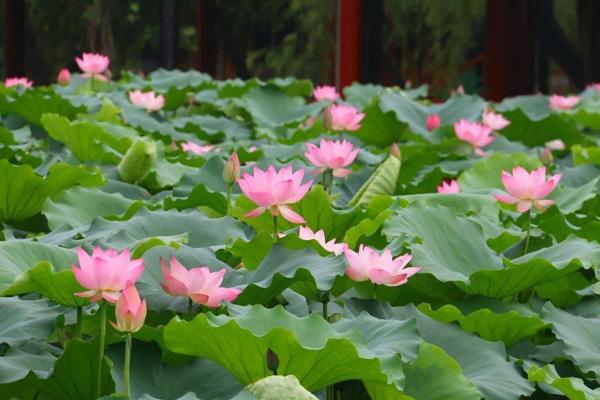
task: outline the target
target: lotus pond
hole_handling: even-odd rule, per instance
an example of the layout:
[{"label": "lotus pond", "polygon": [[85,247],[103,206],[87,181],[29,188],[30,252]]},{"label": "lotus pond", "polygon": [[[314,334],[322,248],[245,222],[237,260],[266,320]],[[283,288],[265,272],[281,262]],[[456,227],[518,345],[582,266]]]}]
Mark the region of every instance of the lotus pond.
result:
[{"label": "lotus pond", "polygon": [[144,78],[129,72],[112,81],[90,66],[84,55],[79,65],[85,74],[61,72],[60,84],[28,87],[30,81],[7,81],[0,89],[0,398],[25,400],[140,399],[364,399],[465,400],[600,399],[600,237],[600,91],[593,84],[577,96],[521,96],[494,103],[460,92],[437,104],[427,100],[427,87],[411,89],[354,84],[341,93],[297,79],[217,81],[202,73],[159,70]]}]

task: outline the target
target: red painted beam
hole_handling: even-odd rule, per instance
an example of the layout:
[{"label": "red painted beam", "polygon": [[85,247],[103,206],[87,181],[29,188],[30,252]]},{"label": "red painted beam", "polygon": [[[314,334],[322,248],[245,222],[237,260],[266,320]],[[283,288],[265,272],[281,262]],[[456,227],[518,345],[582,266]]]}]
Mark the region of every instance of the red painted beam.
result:
[{"label": "red painted beam", "polygon": [[337,0],[337,24],[336,67],[336,85],[340,92],[343,88],[360,79],[360,70],[362,50],[361,48],[362,28],[362,12],[363,0]]}]

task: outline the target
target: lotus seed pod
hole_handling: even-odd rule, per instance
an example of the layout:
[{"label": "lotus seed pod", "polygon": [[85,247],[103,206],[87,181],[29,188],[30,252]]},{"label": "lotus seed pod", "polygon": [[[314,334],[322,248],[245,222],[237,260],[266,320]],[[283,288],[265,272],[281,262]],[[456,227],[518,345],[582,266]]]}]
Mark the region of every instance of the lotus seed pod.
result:
[{"label": "lotus seed pod", "polygon": [[118,166],[118,170],[121,180],[130,183],[136,183],[141,181],[147,176],[151,169],[153,163],[157,156],[157,151],[155,142],[146,140],[139,138],[133,144],[127,151]]},{"label": "lotus seed pod", "polygon": [[282,376],[274,375],[262,379],[246,387],[246,389],[255,396],[257,400],[279,400],[283,399],[288,400],[317,400],[319,399],[302,386],[296,377],[292,375],[288,376]]}]

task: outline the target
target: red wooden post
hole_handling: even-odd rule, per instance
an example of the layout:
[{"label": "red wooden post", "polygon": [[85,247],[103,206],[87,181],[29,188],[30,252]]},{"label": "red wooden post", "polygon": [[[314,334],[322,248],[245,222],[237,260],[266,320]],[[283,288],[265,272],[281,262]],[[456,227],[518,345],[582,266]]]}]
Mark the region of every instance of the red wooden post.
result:
[{"label": "red wooden post", "polygon": [[6,76],[20,76],[25,75],[25,36],[24,22],[25,18],[25,7],[24,0],[4,0],[4,46],[5,72]]},{"label": "red wooden post", "polygon": [[336,67],[335,82],[339,92],[346,86],[360,79],[361,51],[362,10],[363,0],[337,0],[337,24]]}]

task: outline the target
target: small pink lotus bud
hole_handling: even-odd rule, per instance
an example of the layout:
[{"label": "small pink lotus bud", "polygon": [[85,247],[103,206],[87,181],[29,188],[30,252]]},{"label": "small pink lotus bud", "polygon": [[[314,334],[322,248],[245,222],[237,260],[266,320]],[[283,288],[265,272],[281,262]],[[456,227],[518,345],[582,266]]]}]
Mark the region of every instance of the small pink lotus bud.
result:
[{"label": "small pink lotus bud", "polygon": [[562,140],[558,139],[550,141],[549,141],[545,143],[545,147],[550,150],[563,150],[566,148],[565,144]]},{"label": "small pink lotus bud", "polygon": [[426,120],[426,126],[427,130],[431,132],[431,131],[440,127],[441,123],[441,118],[436,114],[429,114]]},{"label": "small pink lotus bud", "polygon": [[239,179],[241,175],[240,162],[236,152],[233,152],[228,160],[225,165],[223,173],[223,179],[229,184],[233,184]]},{"label": "small pink lotus bud", "polygon": [[65,68],[64,68],[59,71],[59,73],[57,77],[57,83],[63,86],[65,86],[69,84],[71,79],[71,75],[69,70]]}]

